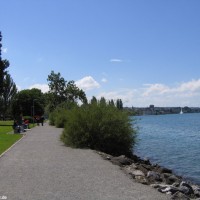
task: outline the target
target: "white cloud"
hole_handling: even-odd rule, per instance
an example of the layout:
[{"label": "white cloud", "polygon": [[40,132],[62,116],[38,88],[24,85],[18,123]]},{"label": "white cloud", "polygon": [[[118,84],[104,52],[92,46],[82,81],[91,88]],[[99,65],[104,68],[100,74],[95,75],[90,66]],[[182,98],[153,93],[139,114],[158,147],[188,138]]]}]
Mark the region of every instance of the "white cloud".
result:
[{"label": "white cloud", "polygon": [[144,99],[150,103],[155,104],[162,106],[167,106],[165,105],[171,106],[175,105],[176,106],[185,106],[186,102],[189,106],[199,106],[200,104],[198,99],[200,98],[200,79],[197,80],[194,80],[177,84],[177,85],[171,87],[163,84],[146,84],[144,89],[143,87],[143,90],[142,95]]},{"label": "white cloud", "polygon": [[176,89],[180,92],[184,92],[189,91],[195,92],[193,91],[200,91],[200,79],[198,80],[194,80],[180,84],[180,86]]},{"label": "white cloud", "polygon": [[169,87],[162,84],[147,84],[143,85],[146,86],[145,91],[143,94],[143,96],[148,96],[152,94],[163,94],[169,91],[170,90]]},{"label": "white cloud", "polygon": [[49,86],[46,84],[35,84],[31,86],[30,85],[29,89],[35,88],[39,89],[44,93],[48,92],[49,90]]},{"label": "white cloud", "polygon": [[84,90],[89,90],[96,89],[100,87],[100,84],[96,81],[92,78],[94,77],[89,76],[87,76],[75,82],[76,85],[80,88]]},{"label": "white cloud", "polygon": [[135,97],[137,92],[136,90],[128,89],[121,89],[117,91],[103,92],[96,96],[99,100],[102,96],[103,97],[108,100],[114,99],[112,100],[116,101],[118,99],[122,99],[123,103],[127,105],[130,105],[130,103],[134,98]]},{"label": "white cloud", "polygon": [[104,83],[108,82],[107,81],[107,79],[106,78],[102,78],[101,82],[102,81]]},{"label": "white cloud", "polygon": [[179,83],[177,86],[171,87],[168,86],[163,84],[147,84],[143,85],[146,86],[144,90],[143,96],[148,96],[152,94],[160,95],[165,94],[172,94],[176,95],[178,93],[179,96],[182,92],[183,95],[191,94],[195,94],[196,92],[200,92],[200,79],[197,80],[193,80],[188,82]]},{"label": "white cloud", "polygon": [[116,100],[117,99],[122,99],[124,106],[146,107],[150,105],[150,104],[154,104],[156,106],[164,106],[162,107],[171,106],[189,106],[200,107],[200,79],[196,80],[194,80],[177,84],[173,86],[169,86],[164,84],[159,83],[151,84],[145,84],[144,87],[139,88],[135,88],[129,89],[131,88],[121,89],[114,91],[104,92],[97,95],[98,98],[102,97],[102,96],[109,100],[112,99]]},{"label": "white cloud", "polygon": [[119,62],[117,63],[122,62],[124,61],[122,59],[118,59],[114,58],[116,59],[110,59],[110,62]]}]

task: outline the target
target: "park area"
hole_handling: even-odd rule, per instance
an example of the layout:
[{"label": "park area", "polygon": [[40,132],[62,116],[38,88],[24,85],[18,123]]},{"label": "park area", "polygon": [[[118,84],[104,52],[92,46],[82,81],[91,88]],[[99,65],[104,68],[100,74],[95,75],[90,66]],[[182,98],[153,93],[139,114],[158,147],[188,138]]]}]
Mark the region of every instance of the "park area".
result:
[{"label": "park area", "polygon": [[23,136],[22,134],[12,134],[13,132],[13,127],[12,129],[13,121],[0,121],[0,155],[5,151]]}]

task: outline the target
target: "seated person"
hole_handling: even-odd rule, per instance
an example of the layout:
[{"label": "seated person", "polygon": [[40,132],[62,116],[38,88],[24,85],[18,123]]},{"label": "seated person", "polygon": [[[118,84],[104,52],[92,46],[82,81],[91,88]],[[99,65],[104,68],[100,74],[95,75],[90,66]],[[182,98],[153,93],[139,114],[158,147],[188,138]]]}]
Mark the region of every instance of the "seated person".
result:
[{"label": "seated person", "polygon": [[29,129],[29,121],[30,120],[26,119],[24,121],[24,129]]},{"label": "seated person", "polygon": [[18,120],[14,120],[13,127],[14,131],[18,132],[19,134],[20,132],[20,127],[17,121]]}]

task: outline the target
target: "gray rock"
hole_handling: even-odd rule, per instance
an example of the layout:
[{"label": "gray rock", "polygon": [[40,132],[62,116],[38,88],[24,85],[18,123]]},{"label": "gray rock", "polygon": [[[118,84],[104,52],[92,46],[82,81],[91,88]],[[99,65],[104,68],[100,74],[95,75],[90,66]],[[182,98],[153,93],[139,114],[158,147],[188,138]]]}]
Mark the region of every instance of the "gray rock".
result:
[{"label": "gray rock", "polygon": [[177,193],[176,191],[176,193],[172,195],[171,199],[174,200],[190,200],[190,198],[184,194],[178,191]]},{"label": "gray rock", "polygon": [[199,191],[200,193],[200,186],[194,185],[192,185],[192,189],[195,191]]},{"label": "gray rock", "polygon": [[139,170],[135,170],[134,172],[133,170],[133,174],[136,176],[145,176],[143,172]]},{"label": "gray rock", "polygon": [[169,176],[166,180],[166,181],[168,184],[179,183],[180,185],[180,181],[181,182],[179,178],[174,175]]},{"label": "gray rock", "polygon": [[161,189],[161,192],[164,193],[173,194],[179,191],[178,188],[172,186],[168,186],[164,189]]},{"label": "gray rock", "polygon": [[138,170],[137,171],[137,166],[133,164],[129,166],[126,166],[123,168],[126,173],[130,175],[131,175],[131,177],[135,179],[136,176],[144,176],[145,177],[144,173],[142,171]]},{"label": "gray rock", "polygon": [[144,177],[146,176],[135,176],[135,180],[140,183],[146,185],[148,185],[148,180]]},{"label": "gray rock", "polygon": [[154,188],[164,189],[168,187],[170,185],[160,184],[151,184],[150,186]]},{"label": "gray rock", "polygon": [[181,186],[177,189],[180,189],[178,190],[184,194],[189,195],[191,194],[191,193],[189,188],[185,186]]},{"label": "gray rock", "polygon": [[118,157],[113,157],[110,159],[112,163],[120,166],[127,165],[129,165],[133,163],[133,161],[125,156],[123,155],[122,155]]},{"label": "gray rock", "polygon": [[158,167],[157,170],[157,172],[162,173],[168,173],[172,174],[172,170],[162,167]]},{"label": "gray rock", "polygon": [[138,169],[142,171],[146,176],[149,170],[150,172],[150,169],[147,169],[145,165],[141,164],[137,165]]},{"label": "gray rock", "polygon": [[192,185],[192,186],[194,193],[195,197],[200,197],[200,187],[195,185]]},{"label": "gray rock", "polygon": [[200,192],[198,191],[194,191],[195,198],[196,197],[200,197]]},{"label": "gray rock", "polygon": [[158,172],[153,171],[149,171],[147,174],[147,177],[150,182],[161,181],[162,181],[161,176]]},{"label": "gray rock", "polygon": [[178,182],[176,182],[172,184],[172,186],[177,187],[181,186],[180,185],[180,183]]},{"label": "gray rock", "polygon": [[187,195],[189,195],[194,194],[194,190],[193,190],[192,186],[191,186],[185,182],[183,182],[185,181],[181,182],[179,189],[180,191]]}]

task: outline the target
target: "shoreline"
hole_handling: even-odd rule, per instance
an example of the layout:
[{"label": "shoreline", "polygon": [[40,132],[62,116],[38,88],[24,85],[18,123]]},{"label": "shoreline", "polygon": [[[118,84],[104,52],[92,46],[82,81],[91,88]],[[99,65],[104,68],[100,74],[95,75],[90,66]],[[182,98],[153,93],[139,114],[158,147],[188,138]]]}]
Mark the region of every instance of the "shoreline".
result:
[{"label": "shoreline", "polygon": [[196,199],[200,200],[200,185],[190,180],[178,175],[173,172],[173,170],[166,168],[157,164],[153,164],[148,160],[142,159],[138,156],[134,154],[130,155],[132,156],[127,157],[123,155],[115,157],[115,156],[110,155],[103,152],[96,151],[102,158],[109,161],[114,164],[119,166],[129,177],[135,181],[145,185],[147,185],[154,188],[159,192],[164,193],[170,195],[172,199]]},{"label": "shoreline", "polygon": [[195,184],[200,186],[200,181],[197,180],[197,181],[193,178],[192,177],[188,177],[181,174],[181,172],[177,172],[176,168],[172,168],[168,167],[167,166],[163,164],[163,165],[158,163],[155,161],[153,161],[153,158],[148,158],[150,157],[146,158],[136,154],[133,155],[135,155],[142,160],[149,160],[149,163],[150,161],[152,165],[159,165],[159,166],[167,168],[172,170],[173,174],[175,174],[175,175],[180,177],[185,181],[190,183],[191,184]]}]

